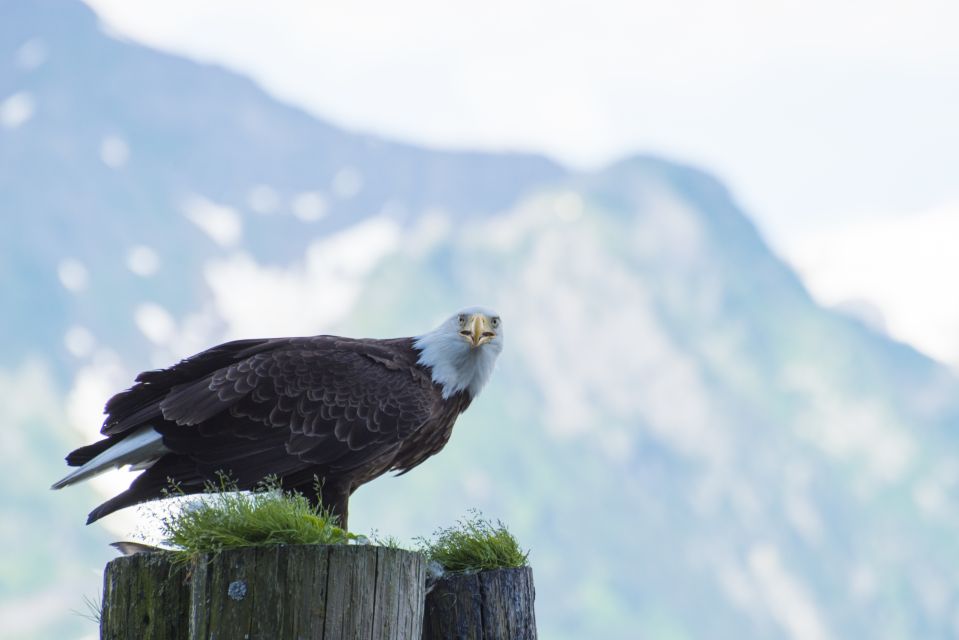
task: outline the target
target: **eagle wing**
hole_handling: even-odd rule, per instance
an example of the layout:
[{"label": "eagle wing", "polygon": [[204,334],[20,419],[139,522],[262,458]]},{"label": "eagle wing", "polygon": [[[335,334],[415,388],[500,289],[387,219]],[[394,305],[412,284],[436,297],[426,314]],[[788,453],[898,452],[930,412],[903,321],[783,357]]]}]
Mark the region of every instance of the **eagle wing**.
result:
[{"label": "eagle wing", "polygon": [[383,343],[319,337],[290,343],[284,347],[255,354],[216,371],[201,380],[176,386],[158,404],[166,425],[160,429],[167,447],[192,458],[205,467],[220,465],[234,473],[258,479],[267,474],[290,475],[298,471],[321,468],[334,475],[356,470],[393,450],[434,415],[441,400],[427,373],[414,366],[408,352]]},{"label": "eagle wing", "polygon": [[215,347],[169,368],[140,374],[134,387],[113,397],[106,406],[107,418],[101,431],[108,438],[73,453],[72,464],[78,464],[147,425],[161,434],[168,452],[155,461],[122,493],[92,511],[88,523],[125,506],[158,497],[173,479],[188,493],[198,491],[218,472],[228,473],[241,489],[249,489],[269,474],[278,476],[286,488],[310,487],[315,477],[330,479],[357,478],[363,481],[388,470],[403,441],[443,412],[443,399],[426,371],[417,366],[411,339],[383,340],[356,340],[326,336],[238,341]]},{"label": "eagle wing", "polygon": [[159,429],[167,446],[196,460],[204,467],[220,464],[243,476],[288,475],[302,469],[319,467],[336,474],[359,468],[392,449],[431,418],[440,399],[427,374],[412,364],[410,350],[395,344],[325,337],[294,340],[276,348],[259,352],[217,370],[202,379],[173,387],[157,405],[165,422]]}]

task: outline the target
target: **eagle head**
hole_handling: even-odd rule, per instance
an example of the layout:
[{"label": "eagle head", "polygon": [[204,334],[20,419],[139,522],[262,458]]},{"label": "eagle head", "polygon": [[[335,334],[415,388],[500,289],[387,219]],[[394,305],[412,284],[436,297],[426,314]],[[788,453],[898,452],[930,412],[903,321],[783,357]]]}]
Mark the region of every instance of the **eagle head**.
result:
[{"label": "eagle head", "polygon": [[430,368],[433,381],[442,387],[444,399],[466,389],[474,399],[489,379],[503,346],[503,321],[497,313],[483,307],[470,307],[459,311],[448,318],[432,331],[415,338],[414,345],[420,352],[419,364]]}]

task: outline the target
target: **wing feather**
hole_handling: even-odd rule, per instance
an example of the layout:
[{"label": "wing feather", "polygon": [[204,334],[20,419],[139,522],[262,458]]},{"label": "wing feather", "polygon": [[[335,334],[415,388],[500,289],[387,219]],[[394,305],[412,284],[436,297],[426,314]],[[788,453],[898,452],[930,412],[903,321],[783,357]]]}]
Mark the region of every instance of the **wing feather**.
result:
[{"label": "wing feather", "polygon": [[[400,442],[427,422],[436,412],[441,399],[426,374],[414,369],[415,358],[397,346],[385,346],[375,341],[359,341],[318,337],[256,354],[212,373],[202,379],[177,386],[160,404],[163,416],[170,424],[162,428],[165,443],[174,451],[196,458],[204,464],[229,463],[232,472],[239,475],[244,464],[262,468],[265,448],[294,459],[290,463],[300,468],[326,466],[352,470],[397,448]],[[247,441],[242,446],[225,444],[237,438]],[[244,445],[250,456],[242,456]]]},{"label": "wing feather", "polygon": [[104,408],[107,416],[101,431],[104,436],[121,435],[129,432],[149,421],[163,418],[159,406],[174,388],[193,382],[235,362],[242,361],[259,352],[272,349],[287,342],[289,339],[251,339],[230,342],[212,348],[186,359],[167,369],[143,372],[137,376],[135,383],[131,388],[112,397]]}]

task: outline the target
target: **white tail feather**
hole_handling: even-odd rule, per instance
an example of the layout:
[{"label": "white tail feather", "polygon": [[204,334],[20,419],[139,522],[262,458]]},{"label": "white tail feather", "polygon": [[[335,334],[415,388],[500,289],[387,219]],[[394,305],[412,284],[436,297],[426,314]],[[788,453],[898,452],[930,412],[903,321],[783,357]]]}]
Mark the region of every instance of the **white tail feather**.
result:
[{"label": "white tail feather", "polygon": [[146,468],[169,450],[163,445],[162,436],[150,427],[143,427],[95,457],[54,484],[51,489],[59,489],[89,478],[114,468],[118,468],[125,465],[132,465],[136,468]]}]

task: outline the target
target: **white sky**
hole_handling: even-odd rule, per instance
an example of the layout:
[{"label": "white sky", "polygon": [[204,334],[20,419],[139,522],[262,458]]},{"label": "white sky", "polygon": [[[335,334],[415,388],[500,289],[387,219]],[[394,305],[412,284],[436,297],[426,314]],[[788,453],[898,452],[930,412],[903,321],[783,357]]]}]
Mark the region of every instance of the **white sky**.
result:
[{"label": "white sky", "polygon": [[654,2],[534,0],[469,3],[433,0],[331,2],[327,0],[87,0],[116,31],[154,46],[233,68],[257,79],[269,92],[340,124],[429,145],[537,150],[580,166],[594,166],[631,152],[655,152],[701,165],[725,179],[776,248],[797,265],[816,295],[829,304],[852,298],[867,300],[881,310],[892,333],[943,359],[959,364],[959,293],[950,276],[959,273],[959,251],[926,251],[928,237],[955,239],[959,205],[959,4],[951,0],[675,0]]}]

